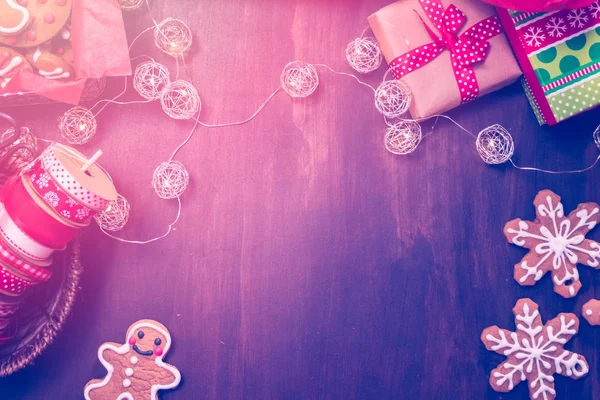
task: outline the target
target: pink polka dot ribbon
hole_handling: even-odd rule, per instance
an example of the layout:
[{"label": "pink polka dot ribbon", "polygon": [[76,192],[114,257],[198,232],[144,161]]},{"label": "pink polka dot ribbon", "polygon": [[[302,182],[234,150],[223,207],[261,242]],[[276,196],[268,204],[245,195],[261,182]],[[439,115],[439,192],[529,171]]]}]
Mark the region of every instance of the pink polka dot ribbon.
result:
[{"label": "pink polka dot ribbon", "polygon": [[466,15],[453,4],[445,9],[440,0],[419,0],[420,4],[432,25],[438,30],[439,36],[434,33],[424,21],[422,21],[433,42],[414,49],[394,59],[390,64],[391,71],[395,79],[399,79],[415,70],[422,68],[446,50],[450,51],[453,70],[463,104],[473,100],[479,96],[479,87],[473,65],[485,61],[489,47],[489,39],[503,32],[502,27],[496,15],[489,17],[477,23],[459,35],[458,33],[467,20]]}]

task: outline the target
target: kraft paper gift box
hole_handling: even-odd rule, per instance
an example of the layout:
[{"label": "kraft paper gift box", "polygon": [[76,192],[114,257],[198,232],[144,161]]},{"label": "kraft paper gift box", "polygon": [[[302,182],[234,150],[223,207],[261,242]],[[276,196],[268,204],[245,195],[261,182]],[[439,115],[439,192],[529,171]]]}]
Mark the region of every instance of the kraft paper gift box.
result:
[{"label": "kraft paper gift box", "polygon": [[[430,61],[416,68],[411,68],[411,72],[401,77],[402,81],[410,87],[413,96],[410,111],[414,119],[424,118],[443,113],[475,98],[497,90],[514,82],[521,76],[521,71],[504,34],[495,32],[492,38],[483,35],[489,29],[501,29],[494,7],[477,0],[402,0],[389,5],[371,15],[368,20],[384,56],[391,68],[394,77],[398,78],[399,65],[397,59],[402,58],[405,62],[407,53],[414,54],[420,48],[422,53],[426,45],[438,42],[437,49],[442,46],[443,50]],[[476,78],[476,92],[468,98],[462,97],[459,82],[461,76],[453,65],[457,58],[456,50],[461,42],[466,45],[460,50],[463,56],[468,57],[471,49],[487,51],[481,60],[465,68],[471,68]],[[446,31],[461,26],[453,35]],[[431,51],[430,45],[425,51]]]}]

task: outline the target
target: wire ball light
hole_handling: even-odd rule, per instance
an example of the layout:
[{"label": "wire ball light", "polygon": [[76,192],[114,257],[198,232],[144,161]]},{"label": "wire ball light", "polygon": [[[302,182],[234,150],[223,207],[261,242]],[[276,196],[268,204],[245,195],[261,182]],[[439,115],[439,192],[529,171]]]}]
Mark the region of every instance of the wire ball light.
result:
[{"label": "wire ball light", "polygon": [[152,185],[157,195],[163,199],[173,199],[182,195],[186,189],[189,183],[189,174],[182,163],[178,161],[168,161],[160,164],[154,172],[152,181]]},{"label": "wire ball light", "polygon": [[476,141],[476,148],[483,161],[489,164],[501,164],[507,162],[512,156],[514,152],[514,142],[512,137],[508,131],[501,125],[495,124],[481,131],[478,135]]},{"label": "wire ball light", "polygon": [[144,0],[118,0],[120,6],[122,10],[127,11],[132,11],[136,10],[141,7],[141,6],[144,2]]},{"label": "wire ball light", "polygon": [[117,199],[111,202],[105,210],[94,217],[101,229],[114,232],[123,229],[128,220],[130,212],[130,206],[127,200],[118,193]]},{"label": "wire ball light", "polygon": [[201,110],[201,102],[197,90],[189,83],[182,80],[178,80],[168,84],[162,92],[160,98],[162,107],[165,113],[171,118],[179,120],[185,120],[190,119]]},{"label": "wire ball light", "polygon": [[155,100],[160,98],[162,92],[170,82],[170,76],[169,71],[166,66],[153,61],[148,61],[138,65],[134,73],[133,86],[140,96],[148,100]]},{"label": "wire ball light", "polygon": [[397,155],[406,155],[411,153],[416,150],[422,139],[422,130],[420,124],[414,121],[408,120],[402,120],[390,126],[385,133],[384,141],[386,149],[390,152]]},{"label": "wire ball light", "polygon": [[[37,137],[32,133],[28,127],[20,127],[20,134],[15,141],[14,138],[15,127],[11,127],[0,136],[0,142],[6,146],[0,152],[0,162],[5,173],[11,174],[20,172],[34,161],[38,147]],[[12,144],[6,142],[12,139]]]},{"label": "wire ball light", "polygon": [[182,21],[176,18],[169,17],[158,24],[154,33],[154,37],[155,45],[163,52],[174,57],[179,57],[189,50],[192,44],[192,33],[189,27]]},{"label": "wire ball light", "polygon": [[594,142],[599,150],[600,150],[600,126],[598,126],[594,132],[593,134],[593,138]]},{"label": "wire ball light", "polygon": [[63,138],[70,144],[82,145],[90,141],[96,133],[97,126],[96,119],[93,113],[85,107],[77,106],[66,111],[59,121],[59,129]]},{"label": "wire ball light", "polygon": [[280,78],[280,82],[283,89],[293,98],[303,98],[309,96],[317,89],[319,82],[317,71],[314,65],[300,61],[294,61],[287,64],[282,71]]},{"label": "wire ball light", "polygon": [[346,57],[349,64],[354,70],[362,74],[366,74],[374,71],[378,69],[382,63],[383,57],[377,41],[374,38],[368,37],[366,38],[357,38],[348,44],[346,51]]},{"label": "wire ball light", "polygon": [[100,78],[91,78],[86,80],[82,94],[81,101],[90,101],[98,99],[102,94],[106,87],[106,77]]},{"label": "wire ball light", "polygon": [[392,80],[388,81],[384,81],[375,91],[375,104],[378,111],[386,117],[391,118],[398,118],[407,112],[411,104],[412,96],[410,89],[404,82],[397,80]]}]

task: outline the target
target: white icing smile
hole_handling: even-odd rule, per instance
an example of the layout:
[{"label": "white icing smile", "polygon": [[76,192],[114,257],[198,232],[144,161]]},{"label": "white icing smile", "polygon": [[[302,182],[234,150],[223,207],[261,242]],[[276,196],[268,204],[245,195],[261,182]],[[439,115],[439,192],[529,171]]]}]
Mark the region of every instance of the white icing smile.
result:
[{"label": "white icing smile", "polygon": [[58,68],[53,71],[49,72],[47,71],[39,70],[40,75],[41,75],[47,79],[63,79],[70,78],[71,74],[69,72],[65,72],[62,68]]}]

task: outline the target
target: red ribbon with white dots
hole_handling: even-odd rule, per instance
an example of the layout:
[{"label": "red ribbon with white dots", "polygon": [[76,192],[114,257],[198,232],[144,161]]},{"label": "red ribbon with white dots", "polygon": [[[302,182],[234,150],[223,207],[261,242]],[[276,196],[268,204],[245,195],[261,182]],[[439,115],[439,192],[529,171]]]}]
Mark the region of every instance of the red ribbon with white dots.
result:
[{"label": "red ribbon with white dots", "polygon": [[433,60],[445,50],[450,51],[453,70],[460,92],[462,104],[473,100],[479,96],[479,87],[473,65],[485,60],[489,47],[489,39],[503,32],[502,27],[496,15],[489,17],[477,23],[459,35],[458,32],[465,23],[467,19],[464,13],[452,4],[445,9],[440,0],[419,0],[420,4],[432,25],[438,30],[439,36],[434,33],[423,20],[424,25],[433,42],[414,49],[394,59],[390,64],[391,71],[395,79],[399,79],[413,71],[421,68]]}]

